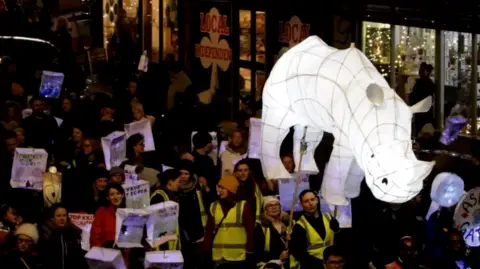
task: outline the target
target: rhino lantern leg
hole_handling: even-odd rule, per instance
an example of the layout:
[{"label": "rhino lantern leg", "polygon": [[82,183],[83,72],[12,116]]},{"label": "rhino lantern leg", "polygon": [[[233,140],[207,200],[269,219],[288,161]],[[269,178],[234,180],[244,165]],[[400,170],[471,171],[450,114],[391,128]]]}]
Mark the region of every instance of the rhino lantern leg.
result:
[{"label": "rhino lantern leg", "polygon": [[345,192],[345,185],[348,175],[349,169],[354,158],[349,149],[342,147],[337,144],[335,144],[324,174],[322,185],[322,196],[328,204],[343,206],[349,205],[349,201],[346,199]]},{"label": "rhino lantern leg", "polygon": [[264,114],[262,118],[261,147],[261,155],[262,167],[268,179],[272,179],[291,178],[291,176],[283,165],[280,156],[280,149],[283,141],[289,132],[290,128],[298,123],[298,119],[292,111],[279,108],[269,108],[264,106],[263,112]]},{"label": "rhino lantern leg", "polygon": [[360,167],[355,159],[353,159],[349,169],[348,174],[345,185],[345,190],[344,190],[346,198],[354,198],[359,196],[361,188],[361,183],[363,180],[365,176],[363,171]]},{"label": "rhino lantern leg", "polygon": [[[314,129],[313,127],[307,127],[307,132],[305,137],[305,141],[307,144],[307,151],[303,158],[302,163],[302,171],[309,172],[318,173],[318,168],[315,162],[314,158],[314,154],[315,150],[322,139],[323,135],[323,130]],[[295,125],[294,144],[294,157],[296,165],[295,170],[297,173],[299,165],[300,158],[300,145],[305,131],[304,126],[300,125]]]}]

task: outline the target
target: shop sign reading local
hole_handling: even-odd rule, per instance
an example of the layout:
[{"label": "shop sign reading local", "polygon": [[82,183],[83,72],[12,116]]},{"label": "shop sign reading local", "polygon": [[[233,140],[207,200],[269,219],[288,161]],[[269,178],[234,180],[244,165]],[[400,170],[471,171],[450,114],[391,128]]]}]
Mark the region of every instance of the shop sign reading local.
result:
[{"label": "shop sign reading local", "polygon": [[217,8],[213,8],[207,13],[200,13],[200,31],[203,33],[209,34],[201,39],[200,43],[195,45],[195,56],[199,58],[201,63],[204,68],[208,68],[212,65],[212,74],[216,74],[216,68],[219,67],[224,71],[228,70],[232,57],[232,51],[227,41],[219,37],[224,36],[229,36],[230,32],[230,28],[227,26],[228,22],[228,16],[220,14]]},{"label": "shop sign reading local", "polygon": [[305,39],[310,35],[310,24],[303,24],[298,16],[293,16],[290,20],[286,22],[280,21],[279,24],[279,35],[280,33],[279,40],[280,42],[288,44],[290,48],[299,43]]},{"label": "shop sign reading local", "polygon": [[455,222],[455,226],[463,235],[464,240],[467,245],[472,247],[476,247],[480,246],[480,186],[471,190],[462,197],[460,201],[457,205],[454,216]]}]

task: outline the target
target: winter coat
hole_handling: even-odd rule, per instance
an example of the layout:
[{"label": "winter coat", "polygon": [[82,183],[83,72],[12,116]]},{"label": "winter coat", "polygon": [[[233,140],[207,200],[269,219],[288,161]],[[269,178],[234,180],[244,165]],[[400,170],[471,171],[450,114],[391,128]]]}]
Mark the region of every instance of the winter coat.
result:
[{"label": "winter coat", "polygon": [[97,246],[98,247],[102,247],[106,244],[115,240],[116,226],[116,208],[111,205],[107,207],[100,207],[95,214],[95,218],[91,228],[90,241],[90,246],[93,247]]},{"label": "winter coat", "polygon": [[84,254],[81,248],[81,232],[73,226],[66,226],[68,227],[53,230],[45,244],[45,247],[43,255],[45,267],[51,269],[60,269],[77,268],[79,269],[86,268],[86,262],[84,258]]}]

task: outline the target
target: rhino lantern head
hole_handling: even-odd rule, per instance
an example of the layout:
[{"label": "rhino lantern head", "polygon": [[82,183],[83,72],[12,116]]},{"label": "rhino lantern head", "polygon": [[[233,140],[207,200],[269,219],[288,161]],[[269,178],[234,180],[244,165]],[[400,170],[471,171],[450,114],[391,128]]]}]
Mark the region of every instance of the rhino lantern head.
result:
[{"label": "rhino lantern head", "polygon": [[[433,169],[435,162],[426,162],[417,160],[412,149],[412,143],[410,137],[411,129],[398,126],[393,134],[391,124],[383,124],[380,116],[378,124],[374,129],[370,130],[361,129],[375,134],[371,137],[367,136],[366,142],[363,146],[362,161],[366,182],[375,197],[380,200],[392,203],[403,203],[415,197],[423,188],[423,181]],[[402,101],[395,102],[397,114],[402,116],[397,120],[411,120],[414,113],[420,113],[427,112],[430,108],[432,104],[431,96],[423,100],[411,107],[409,107]],[[367,97],[380,112],[387,101],[381,88],[375,84],[371,84],[367,89]],[[395,94],[390,99],[394,101],[399,97]]]}]

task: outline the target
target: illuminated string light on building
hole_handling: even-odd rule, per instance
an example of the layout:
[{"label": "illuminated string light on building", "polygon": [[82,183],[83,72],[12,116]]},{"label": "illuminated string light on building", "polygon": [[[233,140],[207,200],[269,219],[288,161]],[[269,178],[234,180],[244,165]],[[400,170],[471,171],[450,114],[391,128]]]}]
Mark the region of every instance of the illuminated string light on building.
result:
[{"label": "illuminated string light on building", "polygon": [[367,23],[366,28],[366,36],[365,40],[366,42],[365,55],[375,64],[377,68],[384,77],[388,76],[388,72],[390,68],[390,38],[390,25],[386,24]]}]

